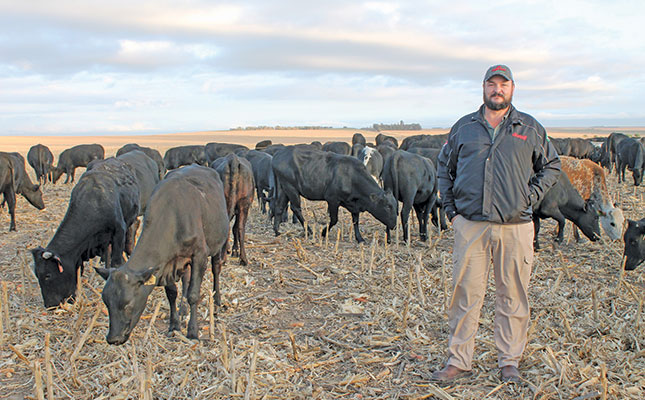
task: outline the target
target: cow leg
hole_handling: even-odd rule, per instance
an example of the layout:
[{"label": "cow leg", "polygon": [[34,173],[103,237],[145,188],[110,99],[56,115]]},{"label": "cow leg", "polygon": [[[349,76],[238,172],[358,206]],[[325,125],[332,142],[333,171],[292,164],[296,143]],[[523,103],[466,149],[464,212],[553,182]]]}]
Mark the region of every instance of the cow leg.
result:
[{"label": "cow leg", "polygon": [[112,248],[111,267],[117,267],[121,265],[125,262],[123,254],[125,247],[126,237],[126,233],[127,229],[123,226],[118,224],[115,227],[115,231],[112,237]]},{"label": "cow leg", "polygon": [[540,228],[540,219],[539,217],[535,217],[533,218],[534,230],[534,249],[537,250],[540,248],[538,239],[538,235]]},{"label": "cow leg", "polygon": [[[293,213],[293,223],[296,223],[295,219],[296,217],[299,222],[304,229],[304,218],[302,214],[301,207],[300,197],[298,193],[288,192],[287,195],[289,198],[290,207]],[[308,226],[308,233],[311,233],[311,230]]]},{"label": "cow leg", "polygon": [[176,307],[176,301],[178,292],[176,284],[173,282],[166,285],[165,288],[165,292],[167,297],[170,310],[169,321],[169,332],[176,331],[180,331],[180,325]]},{"label": "cow leg", "polygon": [[181,276],[182,286],[182,295],[180,301],[179,311],[179,315],[183,317],[187,314],[187,309],[186,302],[189,284],[192,268],[189,263],[185,268],[183,275]]},{"label": "cow leg", "polygon": [[235,215],[235,221],[232,228],[233,244],[231,250],[231,256],[235,256],[234,257],[239,255],[239,227],[240,219],[239,210]]},{"label": "cow leg", "polygon": [[16,231],[15,216],[16,195],[14,190],[13,185],[8,185],[11,186],[7,188],[4,193],[4,201],[6,201],[8,211],[10,215],[10,226],[9,231]]},{"label": "cow leg", "polygon": [[412,202],[404,202],[403,205],[400,215],[401,216],[401,220],[403,232],[403,241],[407,243],[408,241],[408,221],[410,212],[412,208],[411,205]]},{"label": "cow leg", "polygon": [[352,215],[352,222],[353,224],[356,241],[359,243],[363,243],[364,241],[363,237],[361,235],[359,227],[359,212],[353,212]]},{"label": "cow leg", "polygon": [[328,203],[328,212],[330,219],[330,221],[328,227],[323,228],[322,233],[322,238],[326,236],[328,232],[330,232],[332,227],[338,222],[338,218],[339,204],[335,203]]},{"label": "cow leg", "polygon": [[240,264],[243,265],[248,265],[248,259],[246,254],[245,245],[245,227],[250,207],[250,204],[242,207],[236,219],[239,247],[240,248],[239,252]]},{"label": "cow leg", "polygon": [[135,244],[136,233],[139,227],[141,222],[138,217],[130,226],[126,231],[125,246],[125,251],[128,256],[132,254]]},{"label": "cow leg", "polygon": [[73,184],[75,177],[75,168],[76,167],[72,168],[71,173],[71,181]]},{"label": "cow leg", "polygon": [[559,244],[563,242],[564,229],[565,223],[566,221],[563,215],[558,211],[555,215],[551,216],[558,222],[558,226],[557,235],[555,241],[555,242]]},{"label": "cow leg", "polygon": [[428,217],[429,202],[418,205],[414,205],[414,207],[419,225],[419,232],[421,241],[427,241],[428,235],[427,227]]},{"label": "cow leg", "polygon": [[218,307],[221,306],[220,283],[219,277],[221,272],[222,266],[225,260],[226,250],[226,243],[222,248],[221,252],[211,257],[211,268],[213,276],[213,290],[214,302]]},{"label": "cow leg", "polygon": [[207,261],[207,256],[201,252],[197,254],[193,255],[191,263],[192,267],[190,277],[190,282],[188,287],[187,300],[190,307],[190,315],[187,332],[187,338],[192,339],[199,339],[198,321],[197,323],[198,316],[197,311],[200,298],[199,294],[205,268]]},{"label": "cow leg", "polygon": [[575,240],[579,243],[583,241],[580,236],[579,231],[577,227],[577,226],[574,225],[576,224],[572,224],[573,234]]},{"label": "cow leg", "polygon": [[274,228],[274,232],[275,236],[279,236],[279,227],[283,220],[283,213],[286,213],[286,208],[288,200],[286,194],[284,190],[280,190],[276,199],[273,205],[273,216],[274,220],[273,222]]}]

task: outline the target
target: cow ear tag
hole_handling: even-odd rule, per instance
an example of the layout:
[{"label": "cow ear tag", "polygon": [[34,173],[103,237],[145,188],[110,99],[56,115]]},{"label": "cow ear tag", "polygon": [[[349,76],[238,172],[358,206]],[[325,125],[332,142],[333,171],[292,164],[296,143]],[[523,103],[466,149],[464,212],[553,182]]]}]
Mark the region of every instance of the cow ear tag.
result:
[{"label": "cow ear tag", "polygon": [[144,285],[150,285],[155,286],[157,281],[157,279],[155,275],[151,275],[149,279],[144,282]]}]

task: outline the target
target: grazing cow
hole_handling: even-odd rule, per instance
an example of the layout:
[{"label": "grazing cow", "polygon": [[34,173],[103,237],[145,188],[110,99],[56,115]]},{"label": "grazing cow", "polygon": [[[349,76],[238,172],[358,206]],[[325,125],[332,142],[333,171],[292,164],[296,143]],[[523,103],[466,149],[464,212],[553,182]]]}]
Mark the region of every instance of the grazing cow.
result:
[{"label": "grazing cow", "polygon": [[177,290],[176,282],[186,273],[190,274],[186,295],[190,308],[190,316],[186,337],[197,340],[199,336],[197,307],[200,299],[200,288],[210,256],[216,305],[221,305],[219,278],[221,268],[226,256],[226,247],[229,229],[229,221],[223,188],[219,175],[215,170],[197,165],[192,165],[168,173],[166,178],[157,185],[144,216],[143,230],[131,256],[125,264],[116,269],[96,268],[97,272],[107,280],[101,296],[109,311],[109,327],[106,340],[109,344],[119,345],[125,343],[139,320],[150,294],[156,286],[164,286],[170,308],[169,319],[169,331],[181,330],[176,306]]},{"label": "grazing cow", "polygon": [[[442,206],[442,202],[441,198],[440,193],[438,193],[436,202],[431,215],[432,224],[438,227],[442,230],[446,230],[448,228],[447,226],[445,212]],[[433,165],[437,165],[439,153],[441,152],[441,148],[419,147],[410,147],[407,151],[414,154],[417,154],[430,160]]]},{"label": "grazing cow", "polygon": [[369,147],[364,147],[359,154],[357,158],[363,163],[372,177],[374,177],[375,181],[378,182],[381,180],[381,173],[382,173],[384,164],[382,155],[376,149]]},{"label": "grazing cow", "polygon": [[[567,175],[571,183],[585,201],[593,198],[600,207],[600,222],[603,229],[607,235],[611,240],[615,240],[621,237],[623,228],[624,220],[623,212],[612,203],[607,187],[605,173],[602,167],[590,160],[583,160],[561,155],[562,169]],[[579,240],[578,229],[574,226],[574,237]]]},{"label": "grazing cow", "polygon": [[266,204],[271,202],[274,194],[275,186],[275,182],[273,172],[271,165],[273,157],[266,153],[254,150],[250,150],[244,157],[251,163],[258,200],[262,213],[266,215]]},{"label": "grazing cow", "polygon": [[245,248],[245,228],[249,213],[253,200],[255,186],[252,165],[247,159],[239,157],[234,154],[228,154],[227,156],[217,159],[211,164],[211,168],[215,169],[219,174],[222,181],[227,208],[230,221],[235,217],[235,221],[233,227],[233,245],[231,251],[233,256],[239,255],[241,265],[247,265],[248,261]]},{"label": "grazing cow", "polygon": [[351,146],[345,142],[334,141],[332,142],[327,142],[322,146],[322,150],[331,152],[342,155],[351,155]]},{"label": "grazing cow", "polygon": [[28,163],[35,170],[36,177],[40,184],[45,184],[47,181],[52,182],[53,155],[47,146],[40,144],[38,144],[31,147],[28,152],[27,157]]},{"label": "grazing cow", "polygon": [[417,154],[430,160],[433,162],[433,165],[436,165],[438,161],[438,156],[441,151],[441,148],[418,147],[412,147],[405,151],[411,152],[409,153]]},{"label": "grazing cow", "polygon": [[125,249],[126,232],[139,213],[139,189],[135,175],[127,164],[120,160],[111,158],[95,165],[83,174],[72,191],[68,209],[53,237],[45,248],[38,247],[31,250],[34,260],[33,269],[39,283],[45,307],[53,307],[68,299],[73,300],[76,293],[78,268],[83,272],[83,262],[99,255],[107,266],[118,266],[124,262],[123,253]]},{"label": "grazing cow", "polygon": [[604,168],[608,168],[608,169],[611,174],[611,160],[608,148],[607,142],[607,138],[605,138],[602,142],[600,149],[600,157],[599,164]]},{"label": "grazing cow", "polygon": [[628,220],[628,226],[624,236],[624,241],[625,245],[624,250],[624,257],[626,257],[625,266],[625,270],[633,270],[645,260],[645,217],[639,221]]},{"label": "grazing cow", "polygon": [[644,147],[639,141],[632,138],[625,138],[618,143],[617,147],[616,158],[618,178],[619,182],[625,182],[625,170],[627,166],[632,172],[635,187],[641,184],[643,177],[643,169],[645,166],[645,151]]},{"label": "grazing cow", "polygon": [[205,151],[204,146],[198,145],[186,145],[184,146],[179,146],[168,149],[164,155],[164,163],[166,170],[170,170],[178,168],[184,165],[189,165],[195,163],[207,167],[209,163],[209,159]]},{"label": "grazing cow", "polygon": [[323,200],[327,202],[330,219],[329,227],[323,230],[323,236],[338,222],[338,206],[346,208],[352,215],[355,238],[359,243],[364,241],[359,231],[359,213],[366,210],[390,229],[395,228],[398,203],[391,193],[384,192],[372,178],[360,161],[353,157],[294,146],[285,149],[274,156],[272,164],[276,181],[277,197],[273,205],[274,213],[274,234],[279,236],[279,227],[288,200],[294,214],[304,227],[304,221],[300,205],[300,196],[313,200]]},{"label": "grazing cow", "polygon": [[539,249],[538,235],[540,227],[540,219],[553,218],[558,222],[558,227],[557,236],[555,242],[559,244],[563,241],[565,218],[571,221],[592,241],[596,241],[600,238],[599,215],[599,206],[593,197],[585,202],[581,196],[572,185],[566,173],[561,173],[557,181],[544,195],[543,199],[535,205],[533,211],[534,233],[534,249]]},{"label": "grazing cow", "polygon": [[134,150],[138,150],[143,152],[149,157],[157,164],[159,179],[163,179],[166,173],[166,170],[163,159],[159,151],[148,147],[140,146],[135,143],[131,143],[125,145],[119,149],[116,153],[116,157],[122,156],[121,155]]},{"label": "grazing cow", "polygon": [[74,182],[75,174],[75,169],[78,167],[86,167],[91,161],[96,160],[104,159],[105,150],[100,144],[81,144],[65,150],[59,155],[57,166],[52,169],[52,179],[53,183],[57,182],[64,172],[66,175],[65,185],[69,182],[71,176],[71,182]]},{"label": "grazing cow", "polygon": [[3,196],[3,204],[6,202],[10,217],[10,224],[9,231],[16,231],[15,217],[16,195],[20,194],[32,205],[41,211],[45,207],[40,186],[32,183],[26,171],[24,159],[22,156],[16,153],[10,153],[0,152],[0,192]]},{"label": "grazing cow", "polygon": [[375,137],[375,141],[377,146],[388,142],[396,149],[399,147],[398,140],[392,136],[389,136],[382,133],[380,133]]},{"label": "grazing cow", "polygon": [[445,134],[431,135],[425,134],[415,135],[407,137],[403,140],[399,149],[408,151],[412,148],[436,148],[440,149],[447,140],[449,134]]},{"label": "grazing cow", "polygon": [[[607,149],[609,153],[610,162],[609,171],[610,173],[612,170],[612,165],[617,168],[617,163],[616,156],[618,149],[618,144],[625,139],[629,137],[623,133],[617,132],[612,132],[607,138],[606,143],[607,141]],[[616,171],[616,172],[618,176],[618,171]]]},{"label": "grazing cow", "polygon": [[259,142],[257,142],[255,146],[255,150],[260,150],[264,149],[269,146],[273,144],[272,141],[273,140],[266,139],[268,140],[263,140]]},{"label": "grazing cow", "polygon": [[226,155],[235,153],[240,150],[249,150],[247,146],[237,144],[212,142],[206,144],[204,148],[206,155],[208,158],[208,165],[217,159],[221,157],[225,157]]},{"label": "grazing cow", "polygon": [[[421,241],[426,241],[428,236],[427,224],[429,215],[434,208],[437,198],[438,182],[434,165],[427,159],[419,155],[406,152],[398,149],[386,162],[383,171],[383,181],[385,190],[392,193],[396,199],[403,203],[400,215],[404,241],[408,242],[408,219],[411,210],[414,206],[419,225],[419,233]],[[388,241],[390,240],[390,233],[388,228],[386,232]]]}]

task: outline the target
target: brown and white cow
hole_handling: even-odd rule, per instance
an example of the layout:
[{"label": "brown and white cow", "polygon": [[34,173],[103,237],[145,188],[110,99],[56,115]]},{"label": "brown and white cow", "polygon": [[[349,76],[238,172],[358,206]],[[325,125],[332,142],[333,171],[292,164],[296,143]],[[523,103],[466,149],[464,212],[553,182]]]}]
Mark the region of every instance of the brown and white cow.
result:
[{"label": "brown and white cow", "polygon": [[[607,189],[605,172],[598,164],[586,159],[581,159],[565,156],[560,156],[562,163],[562,169],[568,176],[572,184],[580,194],[583,199],[587,200],[593,197],[600,206],[601,215],[600,220],[601,225],[608,237],[612,240],[619,239],[622,235],[624,219],[622,210],[614,205]],[[577,230],[573,229],[577,240],[578,239]]]}]

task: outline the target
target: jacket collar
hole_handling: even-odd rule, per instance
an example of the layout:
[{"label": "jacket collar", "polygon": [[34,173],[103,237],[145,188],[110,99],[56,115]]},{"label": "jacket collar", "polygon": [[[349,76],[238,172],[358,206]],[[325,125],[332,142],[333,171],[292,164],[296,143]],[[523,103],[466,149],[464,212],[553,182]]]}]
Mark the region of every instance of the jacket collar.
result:
[{"label": "jacket collar", "polygon": [[[520,114],[515,107],[511,103],[506,119],[510,121],[513,125],[522,123],[522,120]],[[478,111],[474,113],[472,119],[480,122],[485,125],[484,114],[484,109],[485,105],[483,103],[478,110]]]}]

